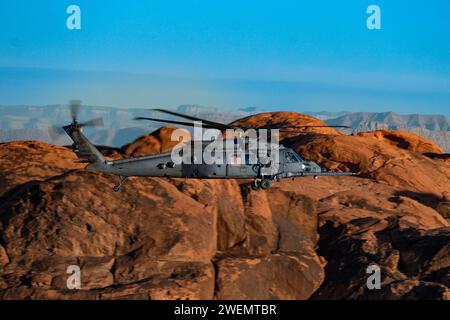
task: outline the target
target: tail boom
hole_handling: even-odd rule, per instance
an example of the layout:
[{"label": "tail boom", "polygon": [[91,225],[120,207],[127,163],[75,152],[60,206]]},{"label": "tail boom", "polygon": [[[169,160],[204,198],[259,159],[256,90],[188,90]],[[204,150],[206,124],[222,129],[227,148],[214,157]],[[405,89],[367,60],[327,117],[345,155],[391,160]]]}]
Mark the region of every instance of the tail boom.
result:
[{"label": "tail boom", "polygon": [[97,163],[105,163],[106,161],[103,155],[86,137],[82,132],[81,128],[76,124],[72,124],[62,127],[65,131],[74,142],[73,147],[74,147],[74,151],[78,157],[82,162]]}]

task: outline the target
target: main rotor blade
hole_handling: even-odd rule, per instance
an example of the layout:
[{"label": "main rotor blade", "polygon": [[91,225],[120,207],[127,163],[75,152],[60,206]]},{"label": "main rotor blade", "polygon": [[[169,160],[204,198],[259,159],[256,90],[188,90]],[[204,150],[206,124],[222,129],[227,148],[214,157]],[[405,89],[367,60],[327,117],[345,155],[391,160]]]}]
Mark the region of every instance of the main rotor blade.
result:
[{"label": "main rotor blade", "polygon": [[341,125],[306,125],[304,126],[297,126],[295,127],[306,128],[325,128],[329,127],[334,128],[345,128],[349,129],[352,127]]},{"label": "main rotor blade", "polygon": [[[296,129],[297,128],[348,128],[350,129],[352,127],[344,126],[337,126],[319,125],[306,125],[302,126],[295,126],[293,130],[294,132]],[[289,127],[281,126],[279,127],[275,126],[265,126],[257,128],[260,129],[275,129],[286,130],[290,130]]]},{"label": "main rotor blade", "polygon": [[236,126],[231,126],[226,124],[215,122],[192,116],[190,116],[178,113],[173,111],[162,109],[151,109],[151,110],[160,112],[187,119],[194,121],[201,121],[206,124],[213,128],[221,130],[232,129],[240,128]]},{"label": "main rotor blade", "polygon": [[[148,120],[158,122],[160,122],[172,124],[176,124],[181,125],[194,127],[194,123],[188,122],[179,121],[171,120],[160,119],[145,117],[137,117],[133,119],[136,120]],[[202,127],[205,128],[210,129],[214,129],[216,128],[209,125],[203,125],[203,123],[202,122]]]},{"label": "main rotor blade", "polygon": [[[286,133],[304,133],[306,134],[310,133],[314,133],[309,131],[295,130],[279,129],[278,128],[279,132]],[[275,129],[273,128],[272,128],[270,129]]]},{"label": "main rotor blade", "polygon": [[78,113],[81,103],[81,101],[79,100],[71,100],[69,106],[70,106],[70,110],[71,116],[73,122],[76,122]]},{"label": "main rotor blade", "polygon": [[101,118],[97,118],[90,120],[86,122],[80,124],[80,127],[90,127],[103,126],[104,124],[103,119]]}]

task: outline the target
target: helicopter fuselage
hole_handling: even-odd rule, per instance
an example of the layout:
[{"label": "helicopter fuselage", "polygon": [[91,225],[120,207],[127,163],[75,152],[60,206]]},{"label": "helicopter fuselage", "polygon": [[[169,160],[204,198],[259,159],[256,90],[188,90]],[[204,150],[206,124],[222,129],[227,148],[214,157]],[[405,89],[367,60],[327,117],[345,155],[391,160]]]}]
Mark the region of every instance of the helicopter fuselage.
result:
[{"label": "helicopter fuselage", "polygon": [[[87,170],[93,170],[123,176],[142,176],[192,178],[212,179],[217,178],[232,178],[236,179],[265,178],[261,169],[268,166],[260,163],[249,163],[248,157],[236,158],[233,163],[215,164],[203,164],[187,163],[175,164],[172,160],[171,153],[164,153],[157,155],[111,161],[107,161],[103,163],[94,163],[87,166]],[[304,160],[293,150],[289,148],[280,148],[279,163],[276,170],[273,174],[267,175],[268,178],[284,178],[302,176],[307,176],[324,175],[325,171],[314,162]]]},{"label": "helicopter fuselage", "polygon": [[[113,191],[119,191],[121,186],[127,177],[133,176],[148,177],[162,177],[212,179],[253,179],[252,187],[266,189],[270,186],[272,180],[305,176],[347,176],[356,175],[356,173],[346,172],[328,172],[314,162],[305,160],[296,153],[293,149],[285,147],[270,139],[270,143],[261,143],[261,135],[256,134],[252,144],[250,133],[247,137],[239,135],[241,139],[235,138],[218,140],[210,145],[211,141],[193,140],[187,143],[182,143],[180,149],[174,148],[171,152],[141,157],[116,160],[108,160],[103,155],[82,133],[82,127],[97,125],[102,122],[96,119],[82,123],[77,122],[77,115],[78,104],[71,105],[72,123],[62,127],[73,141],[73,149],[82,162],[88,162],[86,169],[117,175],[121,177],[119,184],[114,187]],[[211,128],[218,130],[238,128],[233,126],[213,122],[164,110],[156,109],[163,112],[187,118],[191,120],[202,120]],[[188,123],[175,121],[177,124],[188,125]],[[160,120],[166,122],[173,123],[173,120]],[[158,120],[151,118],[140,118],[148,120]],[[259,129],[263,134],[265,129]],[[195,148],[200,145],[200,150]],[[204,158],[205,153],[208,157]],[[177,152],[180,157],[176,156]]]}]

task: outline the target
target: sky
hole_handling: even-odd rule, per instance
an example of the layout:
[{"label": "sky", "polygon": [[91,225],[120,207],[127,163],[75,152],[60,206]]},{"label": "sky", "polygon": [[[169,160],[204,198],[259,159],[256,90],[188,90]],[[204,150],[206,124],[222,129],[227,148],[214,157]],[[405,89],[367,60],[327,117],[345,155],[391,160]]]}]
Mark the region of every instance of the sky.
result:
[{"label": "sky", "polygon": [[[109,0],[0,0],[0,105],[65,103],[72,98],[81,99],[84,104],[125,107],[175,107],[181,104],[198,104],[228,109],[254,107],[276,110],[309,111],[392,111],[401,113],[444,114],[450,117],[450,0],[374,0],[318,1],[216,0],[129,1]],[[381,30],[368,30],[366,8],[373,3],[381,8]],[[68,6],[74,4],[81,8],[81,30],[69,30],[66,25]]]}]

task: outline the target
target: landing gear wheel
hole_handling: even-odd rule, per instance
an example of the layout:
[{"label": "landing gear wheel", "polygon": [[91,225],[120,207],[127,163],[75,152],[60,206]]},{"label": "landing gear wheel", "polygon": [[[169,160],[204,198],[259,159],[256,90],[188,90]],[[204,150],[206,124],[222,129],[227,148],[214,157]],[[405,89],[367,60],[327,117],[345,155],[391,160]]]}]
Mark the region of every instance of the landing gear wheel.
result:
[{"label": "landing gear wheel", "polygon": [[263,179],[260,184],[261,188],[263,189],[267,189],[269,188],[271,184],[271,180],[267,179]]},{"label": "landing gear wheel", "polygon": [[260,185],[259,181],[255,180],[253,180],[251,184],[251,188],[256,191],[260,189],[261,185]]},{"label": "landing gear wheel", "polygon": [[128,177],[126,176],[121,176],[118,185],[114,186],[113,189],[114,192],[118,192],[120,189],[122,185]]}]

